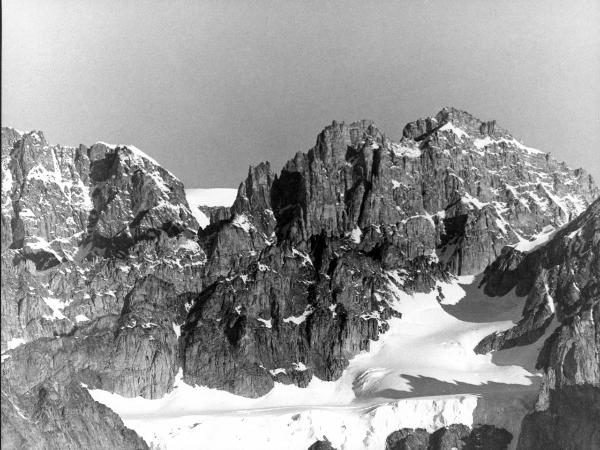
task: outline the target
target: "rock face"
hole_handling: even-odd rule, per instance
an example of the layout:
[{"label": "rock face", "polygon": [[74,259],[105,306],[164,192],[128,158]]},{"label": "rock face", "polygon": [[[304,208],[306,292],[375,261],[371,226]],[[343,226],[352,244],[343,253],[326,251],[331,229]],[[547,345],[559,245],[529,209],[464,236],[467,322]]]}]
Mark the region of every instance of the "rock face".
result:
[{"label": "rock face", "polygon": [[[330,236],[342,236],[358,227],[363,231],[371,226],[392,225],[419,228],[419,235],[434,234],[438,240],[434,245],[415,250],[426,253],[436,247],[443,261],[451,264],[453,270],[460,274],[478,273],[498,255],[503,245],[517,241],[516,235],[528,237],[550,225],[564,224],[573,216],[578,215],[598,192],[587,175],[579,171],[570,171],[545,154],[522,145],[497,127],[492,135],[481,133],[482,123],[466,113],[446,108],[433,118],[407,125],[404,131],[404,138],[398,143],[390,142],[372,123],[364,121],[346,125],[335,122],[318,136],[316,147],[307,154],[299,154],[286,165],[271,189],[271,198],[278,225],[278,236],[287,238],[294,242],[303,242],[324,230]],[[381,238],[383,246],[391,239]]]},{"label": "rock face", "polygon": [[[250,169],[247,179],[241,184],[228,221],[218,220],[201,232],[199,238],[207,257],[207,274],[217,283],[199,296],[182,329],[181,348],[185,380],[258,397],[271,389],[273,380],[305,383],[313,375],[331,381],[340,375],[351,356],[364,349],[386,329],[385,320],[394,314],[385,300],[386,270],[402,268],[405,272],[404,290],[428,290],[449,272],[464,274],[480,272],[501,253],[502,248],[548,228],[558,227],[582,211],[598,192],[592,181],[581,171],[573,171],[541,152],[525,147],[497,126],[481,122],[464,112],[446,108],[433,118],[407,125],[400,143],[391,142],[370,122],[334,123],[319,133],[315,147],[305,154],[298,152],[277,177],[266,163]],[[217,345],[223,345],[217,356],[206,352]],[[300,379],[294,367],[310,369]]]},{"label": "rock face", "polygon": [[536,340],[553,321],[559,325],[546,341],[536,364],[545,374],[535,412],[524,419],[518,448],[596,448],[600,445],[600,368],[600,199],[594,202],[584,213],[557,232],[548,242],[526,253],[507,248],[504,255],[487,268],[483,282],[487,291],[501,295],[514,288],[519,294],[527,296],[522,319],[515,327],[505,332],[491,335],[479,344],[476,350],[482,352],[524,344]]},{"label": "rock face", "polygon": [[323,440],[318,440],[309,447],[308,450],[336,450],[327,439]]},{"label": "rock face", "polygon": [[479,426],[472,429],[464,425],[458,424],[453,424],[430,433],[423,429],[401,429],[390,434],[386,440],[386,450],[467,450],[481,449],[490,450],[506,450],[512,439],[512,434],[503,429],[487,425]]},{"label": "rock face", "polygon": [[160,397],[169,390],[178,369],[176,324],[184,322],[186,298],[181,293],[200,289],[194,275],[206,258],[195,240],[197,225],[187,205],[181,182],[134,147],[96,144],[90,148],[49,146],[41,132],[23,134],[2,128],[2,317],[2,443],[12,448],[147,448],[145,443],[124,425],[114,413],[92,399],[80,383],[107,388],[131,396]]},{"label": "rock face", "polygon": [[[599,191],[583,170],[572,170],[544,153],[524,146],[493,122],[483,122],[462,111],[444,108],[435,116],[406,125],[400,142],[392,142],[371,122],[333,123],[318,135],[314,149],[294,156],[277,176],[266,162],[250,169],[231,209],[210,209],[211,224],[201,230],[189,209],[181,182],[136,147],[101,144],[75,147],[50,146],[41,132],[21,133],[11,129],[2,129],[2,346],[3,424],[10,424],[2,439],[18,448],[33,445],[22,433],[31,417],[45,416],[37,425],[53,432],[38,440],[39,448],[90,446],[145,448],[110,411],[93,402],[82,386],[105,389],[129,397],[159,398],[172,389],[174,377],[181,367],[184,380],[254,398],[268,392],[276,381],[304,387],[316,376],[324,380],[337,380],[351,358],[388,330],[387,320],[400,314],[392,307],[393,290],[426,291],[455,274],[475,274],[506,253],[503,247],[563,225],[586,208]],[[75,414],[91,425],[90,438],[84,438]],[[581,361],[583,349],[565,359]],[[400,271],[401,279],[391,277],[389,270]],[[104,437],[107,426],[119,431]],[[594,378],[588,372],[574,377]]]},{"label": "rock face", "polygon": [[109,448],[122,449],[148,449],[146,443],[132,431],[126,428],[120,418],[108,408],[94,401],[86,390],[75,382],[65,385],[54,386],[48,381],[19,397],[18,405],[15,401],[15,394],[2,391],[2,447],[8,449],[67,449],[78,450],[83,448],[101,450]]}]

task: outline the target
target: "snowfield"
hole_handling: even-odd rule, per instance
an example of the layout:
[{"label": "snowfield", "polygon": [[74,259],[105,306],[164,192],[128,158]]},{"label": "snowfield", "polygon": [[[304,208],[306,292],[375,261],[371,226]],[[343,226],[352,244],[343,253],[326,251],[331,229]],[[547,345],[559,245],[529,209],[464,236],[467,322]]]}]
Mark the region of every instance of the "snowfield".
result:
[{"label": "snowfield", "polygon": [[228,207],[232,206],[237,195],[237,190],[228,188],[219,188],[203,189],[195,188],[193,189],[185,189],[186,198],[192,212],[192,213],[202,228],[206,227],[209,223],[209,218],[197,206],[209,206],[207,207],[224,206]]},{"label": "snowfield", "polygon": [[479,277],[462,277],[451,283],[439,283],[441,299],[437,290],[424,294],[406,295],[397,285],[397,273],[391,272],[389,286],[396,299],[395,307],[402,313],[402,318],[390,320],[390,330],[366,352],[357,355],[338,381],[328,382],[314,378],[306,389],[276,383],[274,390],[261,398],[249,399],[218,390],[184,384],[180,371],[173,391],[161,399],[126,398],[103,390],[89,390],[94,399],[106,405],[119,414],[127,426],[135,430],[154,448],[183,450],[199,448],[200,443],[209,443],[212,449],[305,449],[315,441],[326,436],[337,449],[384,449],[386,436],[402,427],[421,427],[431,431],[453,423],[473,424],[486,423],[503,427],[513,433],[512,449],[516,444],[521,419],[535,401],[540,378],[532,368],[544,338],[531,345],[477,356],[472,350],[481,339],[492,332],[510,328],[519,317],[525,299],[511,294],[504,297],[488,298],[477,287]]}]

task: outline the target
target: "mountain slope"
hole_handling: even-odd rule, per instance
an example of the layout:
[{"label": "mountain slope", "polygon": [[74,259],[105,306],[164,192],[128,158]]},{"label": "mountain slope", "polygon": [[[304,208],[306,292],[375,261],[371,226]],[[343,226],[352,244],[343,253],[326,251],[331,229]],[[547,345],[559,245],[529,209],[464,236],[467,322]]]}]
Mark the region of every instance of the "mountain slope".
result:
[{"label": "mountain slope", "polygon": [[[45,448],[78,448],[84,438],[80,427],[63,428],[64,417],[57,411],[74,411],[99,427],[93,430],[90,446],[102,441],[109,420],[123,427],[111,411],[99,408],[80,386],[113,392],[124,397],[163,398],[183,382],[224,390],[247,397],[258,397],[286,386],[289,392],[327,380],[339,380],[342,386],[378,384],[377,374],[353,370],[354,357],[389,332],[390,341],[405,345],[407,337],[396,333],[393,324],[402,322],[398,301],[403,296],[432,295],[444,303],[443,291],[429,293],[457,275],[477,274],[500,255],[505,245],[528,246],[527,241],[562,226],[586,208],[599,193],[590,177],[522,144],[492,122],[482,122],[459,110],[444,109],[435,116],[406,125],[400,142],[391,142],[370,122],[334,123],[319,134],[315,147],[307,153],[297,153],[276,176],[266,162],[250,169],[230,209],[204,210],[210,221],[199,228],[180,181],[133,146],[113,146],[102,143],[74,148],[48,145],[40,132],[24,133],[2,128],[2,346],[3,422],[12,424],[6,438]],[[459,346],[467,357],[486,361],[490,357],[473,355],[469,349],[487,334],[514,326],[512,321],[482,327]],[[110,444],[122,448],[140,448],[136,437],[123,428],[123,440]],[[430,376],[427,389],[438,395],[440,372],[416,372],[413,376]],[[20,433],[29,422],[67,437],[58,439],[54,433]],[[402,424],[389,422],[372,442],[379,442]],[[483,323],[496,323],[499,316],[489,313]],[[515,360],[530,375],[533,367]],[[461,315],[446,305],[446,314]],[[422,419],[431,424],[431,410]],[[78,397],[81,402],[57,401]]]},{"label": "mountain slope", "polygon": [[532,341],[542,334],[554,319],[560,324],[546,341],[537,361],[537,366],[544,371],[544,379],[535,412],[527,417],[519,444],[520,448],[595,448],[600,446],[600,424],[597,419],[600,413],[600,200],[594,202],[585,212],[556,233],[551,239],[534,250],[524,253],[516,249],[507,249],[504,255],[487,268],[483,281],[487,293],[503,293],[513,289],[527,296],[521,319],[512,329],[491,335],[479,343],[478,350],[506,348]]},{"label": "mountain slope", "polygon": [[[515,324],[511,319],[518,316],[518,311],[500,311],[495,308],[493,299],[474,308],[480,294],[473,284],[439,283],[433,292],[409,295],[400,291],[400,275],[391,271],[388,280],[389,289],[397,294],[393,307],[403,315],[389,321],[390,329],[365,352],[352,359],[337,381],[325,382],[315,377],[302,389],[278,382],[268,394],[253,400],[206,387],[193,387],[183,382],[182,373],[176,382],[176,388],[164,398],[154,400],[130,399],[101,390],[90,391],[92,396],[118,413],[128,425],[146,439],[167,448],[193,449],[198,441],[211,442],[214,448],[223,449],[239,448],[242,442],[249,448],[276,449],[282,448],[305,449],[317,438],[327,437],[337,449],[383,449],[387,435],[400,428],[421,427],[431,432],[457,422],[470,426],[485,423],[508,429],[516,442],[521,420],[534,404],[539,385],[533,366],[541,345],[532,345],[523,352],[501,351],[499,355],[476,355],[471,350],[476,342],[492,330],[503,330]],[[446,311],[449,306],[471,301],[471,310],[478,314],[477,322],[463,320]],[[282,381],[290,369],[280,368],[273,371]],[[444,304],[438,303],[442,294]]]}]

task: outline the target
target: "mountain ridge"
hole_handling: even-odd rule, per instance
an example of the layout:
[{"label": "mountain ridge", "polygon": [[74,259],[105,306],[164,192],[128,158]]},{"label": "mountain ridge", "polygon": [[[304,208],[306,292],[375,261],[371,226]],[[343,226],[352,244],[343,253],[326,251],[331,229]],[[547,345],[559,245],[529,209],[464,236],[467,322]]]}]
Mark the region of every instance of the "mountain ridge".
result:
[{"label": "mountain ridge", "polygon": [[[210,223],[200,230],[179,180],[133,146],[112,146],[100,142],[89,147],[48,146],[41,131],[23,134],[2,128],[2,271],[2,314],[3,384],[11,385],[10,405],[22,405],[3,413],[3,422],[15,423],[14,430],[22,429],[17,411],[37,415],[41,406],[53,412],[58,407],[47,399],[49,366],[61,373],[56,390],[61,396],[80,395],[77,381],[92,389],[104,389],[129,397],[160,398],[172,390],[180,366],[184,382],[221,389],[256,398],[270,392],[276,382],[306,387],[312,379],[339,380],[351,359],[386,334],[391,319],[402,316],[395,306],[396,288],[407,293],[428,292],[457,275],[477,274],[506,255],[506,247],[564,226],[597,198],[598,189],[582,169],[572,170],[542,152],[525,146],[491,121],[483,122],[462,111],[445,108],[433,117],[406,124],[401,141],[392,143],[372,122],[333,123],[318,134],[315,146],[306,153],[298,153],[275,175],[267,162],[250,168],[231,207],[210,211]],[[60,429],[61,418],[52,413],[45,422],[48,428]],[[60,443],[80,435],[77,427],[61,435]],[[37,362],[27,358],[31,351],[45,356]],[[26,392],[37,392],[39,399],[33,402]]]}]

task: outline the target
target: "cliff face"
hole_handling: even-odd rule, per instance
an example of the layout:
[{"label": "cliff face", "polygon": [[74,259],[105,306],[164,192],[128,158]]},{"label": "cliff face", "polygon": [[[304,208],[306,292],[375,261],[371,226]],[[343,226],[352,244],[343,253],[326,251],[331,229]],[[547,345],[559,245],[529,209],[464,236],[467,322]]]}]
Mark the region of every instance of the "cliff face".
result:
[{"label": "cliff face", "polygon": [[[424,243],[423,248],[400,249],[407,259],[436,250],[442,260],[457,274],[479,273],[499,255],[503,246],[541,232],[544,227],[561,225],[582,212],[598,192],[590,179],[582,170],[573,171],[544,153],[524,146],[498,127],[481,122],[463,111],[444,109],[434,117],[408,124],[399,143],[390,142],[372,123],[364,121],[346,125],[335,122],[318,136],[316,147],[306,154],[297,154],[285,167],[271,188],[271,200],[277,223],[277,235],[298,244],[323,231],[330,236],[345,236],[357,227],[364,231],[379,226],[395,227],[398,237],[411,233],[410,229],[419,228],[419,235],[434,234],[436,244]],[[380,246],[399,246],[385,234],[377,240]]]},{"label": "cliff face", "polygon": [[596,200],[585,212],[556,233],[551,239],[526,253],[513,249],[506,249],[505,254],[486,269],[484,280],[486,290],[500,295],[514,288],[527,297],[521,321],[513,328],[505,332],[491,335],[479,344],[477,350],[484,351],[524,344],[537,339],[554,320],[558,326],[544,345],[536,365],[544,371],[544,379],[535,412],[524,419],[519,448],[597,448],[600,444],[600,370],[600,200]]},{"label": "cliff face", "polygon": [[[392,142],[370,122],[334,123],[319,134],[315,147],[307,153],[297,153],[276,176],[267,162],[250,169],[231,210],[211,210],[211,224],[200,230],[187,203],[181,182],[135,147],[100,144],[75,148],[48,145],[41,132],[24,133],[2,128],[2,423],[11,424],[9,433],[2,432],[3,443],[44,448],[143,447],[112,412],[93,402],[81,384],[133,397],[159,398],[169,391],[180,367],[185,381],[253,397],[267,393],[276,381],[305,387],[314,375],[328,381],[339,377],[351,358],[388,330],[387,319],[399,315],[392,307],[388,270],[401,270],[401,288],[408,292],[427,291],[453,274],[476,274],[500,256],[504,246],[563,225],[583,211],[598,193],[590,177],[522,144],[492,122],[482,122],[461,111],[446,108],[435,116],[406,125],[400,142]],[[91,434],[69,418],[75,413],[96,426]],[[120,431],[107,437],[110,426]]]},{"label": "cliff face", "polygon": [[22,134],[3,128],[2,149],[2,375],[3,397],[2,422],[11,431],[2,433],[3,445],[30,448],[145,448],[145,443],[131,431],[125,429],[120,419],[108,409],[94,402],[80,384],[100,385],[131,396],[159,397],[169,390],[177,369],[177,336],[173,328],[185,313],[185,299],[179,299],[173,285],[195,284],[193,272],[206,259],[194,239],[197,225],[188,207],[181,182],[134,147],[111,147],[104,144],[76,148],[47,145],[42,132]]},{"label": "cliff face", "polygon": [[[501,129],[456,110],[443,110],[435,117],[407,125],[400,143],[392,143],[370,122],[364,121],[346,125],[335,122],[319,134],[315,147],[307,153],[297,153],[277,177],[266,163],[251,169],[231,210],[231,219],[218,221],[200,233],[200,241],[207,254],[207,273],[226,277],[200,298],[182,329],[181,350],[186,381],[227,389],[243,394],[262,395],[272,387],[273,377],[265,372],[286,372],[292,382],[302,385],[314,374],[325,380],[337,379],[350,358],[386,329],[385,320],[394,313],[381,298],[387,269],[404,268],[407,278],[405,290],[428,290],[449,271],[459,274],[478,273],[499,255],[502,248],[550,227],[558,227],[583,210],[597,191],[590,178],[581,171],[572,171],[540,151],[525,147]],[[223,327],[234,330],[216,358],[206,350],[223,341]],[[300,376],[294,368],[300,364],[309,369]],[[274,379],[288,381],[288,376]]]}]

